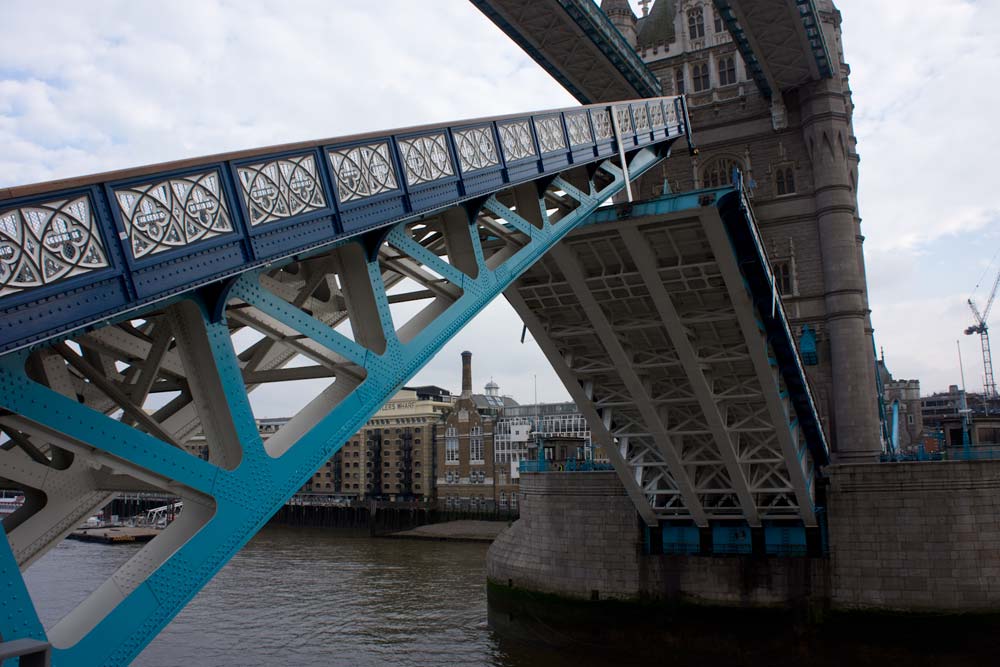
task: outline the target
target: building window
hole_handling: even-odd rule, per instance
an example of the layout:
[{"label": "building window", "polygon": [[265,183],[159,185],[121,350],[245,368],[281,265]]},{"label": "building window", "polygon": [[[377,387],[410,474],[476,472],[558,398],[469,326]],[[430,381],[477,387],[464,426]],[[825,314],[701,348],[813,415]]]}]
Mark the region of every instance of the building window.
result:
[{"label": "building window", "polygon": [[789,167],[779,167],[776,171],[776,191],[778,196],[782,195],[791,194],[796,192],[796,187],[793,168]]},{"label": "building window", "polygon": [[685,79],[684,72],[683,68],[679,68],[675,70],[675,91],[677,95],[681,95],[685,94]]},{"label": "building window", "polygon": [[709,75],[709,71],[707,63],[694,64],[692,68],[693,90],[697,92],[703,91],[709,89],[710,85]]},{"label": "building window", "polygon": [[699,6],[688,11],[688,19],[689,35],[690,39],[702,38],[705,36],[704,17],[703,9]]},{"label": "building window", "polygon": [[914,422],[914,415],[912,414],[908,414],[907,417],[907,423],[911,426]]},{"label": "building window", "polygon": [[735,58],[732,56],[727,56],[720,59],[718,62],[719,82],[720,86],[732,85],[736,83],[736,77]]},{"label": "building window", "polygon": [[459,460],[459,439],[455,436],[446,437],[445,446],[445,460],[446,464],[458,464]]},{"label": "building window", "polygon": [[790,261],[778,261],[773,263],[772,268],[774,275],[775,283],[779,294],[784,295],[792,294],[792,281]]},{"label": "building window", "polygon": [[710,162],[703,171],[702,176],[702,187],[720,187],[728,185],[732,183],[732,175],[734,169],[741,169],[740,163],[732,158],[720,157]]},{"label": "building window", "polygon": [[721,16],[717,10],[714,13],[714,29],[716,33],[721,33],[724,29]]},{"label": "building window", "polygon": [[475,462],[483,462],[483,450],[482,427],[477,425],[471,428],[470,433],[470,461]]}]

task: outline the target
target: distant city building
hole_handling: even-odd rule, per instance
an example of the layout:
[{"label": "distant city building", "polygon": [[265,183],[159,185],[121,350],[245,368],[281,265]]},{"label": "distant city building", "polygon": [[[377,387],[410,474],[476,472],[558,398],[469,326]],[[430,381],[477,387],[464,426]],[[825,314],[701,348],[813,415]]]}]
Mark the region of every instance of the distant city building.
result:
[{"label": "distant city building", "polygon": [[898,406],[898,451],[904,452],[914,449],[924,442],[924,424],[919,380],[895,380],[887,368],[883,358],[878,361],[878,368],[883,388],[883,401],[889,428],[892,428],[894,406]]},{"label": "distant city building", "polygon": [[439,387],[427,386],[402,389],[379,410],[358,433],[348,440],[338,453],[321,467],[303,488],[303,492],[337,494],[346,498],[400,501],[408,500],[429,501],[434,497],[434,441],[443,417],[451,408],[454,397],[446,390]]},{"label": "distant city building", "polygon": [[592,446],[590,428],[574,402],[560,402],[510,406],[505,409],[495,428],[495,453],[498,509],[516,509],[519,486],[519,462],[532,456],[537,457],[537,450],[533,448],[539,440],[543,443],[543,453],[547,444],[555,457],[554,441],[573,444],[572,458],[603,458],[603,454]]},{"label": "distant city building", "polygon": [[987,400],[984,394],[973,392],[965,393],[956,385],[950,385],[947,392],[939,392],[921,398],[921,411],[925,429],[929,431],[936,432],[942,429],[944,421],[952,421],[959,418],[963,392],[965,395],[965,401],[972,417],[992,415],[1000,415],[1000,399]]},{"label": "distant city building", "polygon": [[[439,506],[447,510],[489,511],[497,506],[495,495],[494,430],[496,415],[503,411],[503,403],[495,385],[483,398],[494,400],[477,401],[472,394],[472,353],[467,351],[462,353],[462,391],[439,431],[435,440],[437,469],[436,481]],[[484,405],[482,414],[478,407]]]},{"label": "distant city building", "polygon": [[[974,447],[993,448],[1000,447],[1000,416],[972,415],[968,421],[969,437],[969,446]],[[942,419],[941,426],[941,432],[946,448],[963,448],[964,444],[962,432],[963,424],[961,416],[954,415]]]}]

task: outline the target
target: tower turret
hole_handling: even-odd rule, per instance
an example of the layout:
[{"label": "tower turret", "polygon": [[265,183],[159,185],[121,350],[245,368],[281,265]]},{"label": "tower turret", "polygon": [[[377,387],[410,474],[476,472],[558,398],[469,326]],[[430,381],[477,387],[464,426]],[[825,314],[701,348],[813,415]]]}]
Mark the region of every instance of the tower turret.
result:
[{"label": "tower turret", "polygon": [[629,0],[602,0],[600,7],[625,38],[631,46],[635,47],[637,42],[637,19],[628,1]]}]

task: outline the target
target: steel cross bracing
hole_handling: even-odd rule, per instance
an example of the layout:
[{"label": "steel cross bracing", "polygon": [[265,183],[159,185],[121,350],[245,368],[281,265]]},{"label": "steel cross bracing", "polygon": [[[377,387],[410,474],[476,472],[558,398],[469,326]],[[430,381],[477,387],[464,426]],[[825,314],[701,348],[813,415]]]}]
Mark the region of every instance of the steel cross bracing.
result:
[{"label": "steel cross bracing", "polygon": [[763,94],[769,97],[819,79],[832,77],[834,73],[830,51],[826,41],[815,0],[714,0],[715,7],[725,23],[744,59],[749,71]]},{"label": "steel cross bracing", "polygon": [[794,520],[816,526],[814,478],[827,459],[826,445],[784,315],[771,285],[759,286],[759,273],[771,274],[761,247],[745,233],[754,226],[741,192],[728,189],[668,197],[594,215],[594,222],[562,240],[544,259],[533,266],[505,293],[590,423],[594,439],[609,456],[646,523],[685,518],[705,527],[710,521],[743,520],[756,527],[764,521]]},{"label": "steel cross bracing", "polygon": [[661,84],[609,19],[592,0],[470,0],[476,6],[541,66],[582,103],[604,102],[633,97],[654,97],[661,94]]},{"label": "steel cross bracing", "polygon": [[[633,177],[657,164],[684,131],[671,99],[486,120],[369,137],[280,152],[202,161],[164,173],[152,168],[109,177],[18,189],[0,209],[0,233],[7,248],[1,308],[7,305],[0,370],[0,486],[23,489],[25,506],[4,519],[0,553],[1,641],[28,638],[53,642],[55,665],[122,665],[131,661],[231,556],[460,328],[517,277],[625,185],[617,141],[624,145]],[[43,629],[20,574],[120,490],[155,491],[183,500],[182,514],[56,625]],[[270,382],[307,396],[305,407],[264,443],[257,430],[250,395]],[[620,114],[621,136],[608,135],[611,113]],[[465,131],[475,131],[475,151],[462,149]],[[320,200],[327,208],[302,212],[300,207]],[[255,164],[252,177],[241,176],[242,164]],[[187,244],[161,252],[154,249],[180,240]],[[402,146],[421,146],[422,161]],[[9,324],[16,316],[25,322],[23,332]],[[32,286],[25,267],[40,270]],[[164,198],[182,205],[156,207]],[[223,211],[230,230],[219,228]],[[226,263],[233,252],[242,263]],[[214,192],[205,174],[216,177]]]},{"label": "steel cross bracing", "polygon": [[[470,0],[491,20],[581,102],[589,103],[635,96],[653,96],[661,94],[660,84],[631,46],[592,0]],[[767,97],[834,74],[833,64],[815,0],[713,0],[761,92]]]}]

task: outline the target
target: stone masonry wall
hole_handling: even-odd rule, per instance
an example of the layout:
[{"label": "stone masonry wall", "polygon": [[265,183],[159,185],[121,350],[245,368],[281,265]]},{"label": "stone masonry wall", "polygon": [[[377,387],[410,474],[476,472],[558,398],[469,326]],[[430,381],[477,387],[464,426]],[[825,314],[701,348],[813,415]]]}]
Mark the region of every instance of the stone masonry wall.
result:
[{"label": "stone masonry wall", "polygon": [[939,611],[1000,610],[1000,462],[994,461],[840,465],[829,468],[829,534],[832,568],[832,604],[838,608],[878,608]]},{"label": "stone masonry wall", "polygon": [[643,555],[641,530],[634,507],[614,472],[521,474],[522,503],[519,520],[498,537],[490,549],[487,565],[488,578],[497,584],[591,600],[595,591],[600,599],[654,599],[740,606],[767,606],[795,604],[827,599],[828,567],[826,559],[737,556],[711,556]]},{"label": "stone masonry wall", "polygon": [[641,550],[639,526],[634,506],[614,473],[594,472],[522,474],[520,480],[520,519],[498,537],[490,548],[487,565],[487,576],[496,583],[579,598],[589,598],[596,589],[600,598],[631,598],[637,595],[639,573],[638,560]]},{"label": "stone masonry wall", "polygon": [[522,474],[521,518],[497,538],[488,554],[487,575],[496,584],[584,599],[601,598],[652,599],[738,606],[805,606],[838,609],[878,609],[908,611],[1000,611],[1000,461],[837,465],[827,469],[830,558],[643,555],[642,533],[633,505],[614,473],[562,473]]}]

